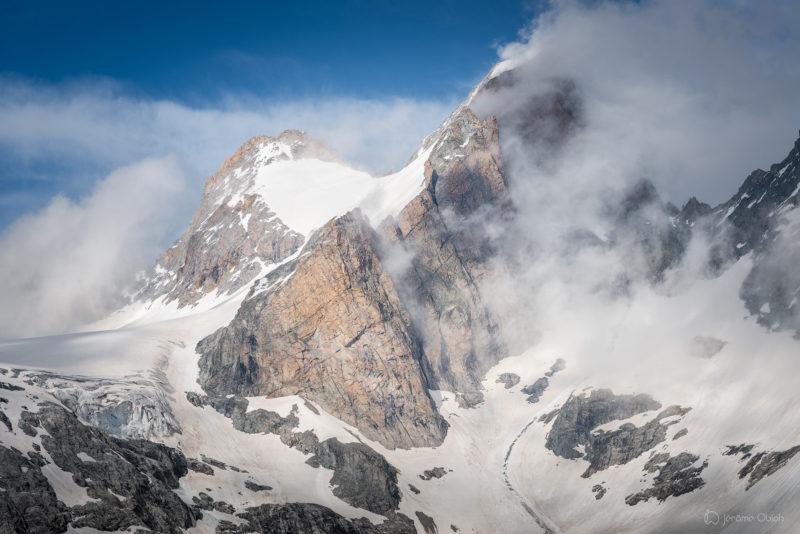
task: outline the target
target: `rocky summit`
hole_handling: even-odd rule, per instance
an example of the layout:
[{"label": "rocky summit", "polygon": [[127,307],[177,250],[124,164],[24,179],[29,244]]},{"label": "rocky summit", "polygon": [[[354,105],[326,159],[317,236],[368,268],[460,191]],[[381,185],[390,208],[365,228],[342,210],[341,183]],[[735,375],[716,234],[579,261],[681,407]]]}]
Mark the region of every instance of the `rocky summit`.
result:
[{"label": "rocky summit", "polygon": [[578,171],[592,117],[580,83],[567,77],[534,79],[524,64],[500,64],[495,67],[439,127],[423,140],[402,170],[377,177],[347,165],[326,145],[297,130],[250,139],[207,180],[199,205],[185,232],[157,259],[126,306],[90,328],[63,336],[0,343],[0,532],[27,532],[406,533],[417,532],[725,532],[709,515],[763,514],[782,522],[749,523],[746,532],[792,532],[800,519],[799,394],[794,380],[798,347],[800,139],[782,162],[749,174],[731,199],[714,207],[693,197],[678,209],[645,174],[588,181]]}]

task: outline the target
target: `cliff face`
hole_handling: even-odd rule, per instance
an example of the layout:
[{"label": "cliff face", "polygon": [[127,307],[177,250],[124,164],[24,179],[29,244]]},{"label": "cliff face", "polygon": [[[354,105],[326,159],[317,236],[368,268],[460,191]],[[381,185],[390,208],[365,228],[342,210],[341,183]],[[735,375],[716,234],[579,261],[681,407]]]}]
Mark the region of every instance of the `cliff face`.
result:
[{"label": "cliff face", "polygon": [[[479,120],[466,108],[458,110],[443,126],[426,160],[421,192],[394,217],[387,217],[376,232],[358,210],[334,219],[314,233],[298,257],[275,270],[255,285],[231,324],[200,342],[200,383],[209,393],[278,396],[297,394],[314,401],[339,418],[359,428],[367,436],[391,448],[436,445],[442,442],[447,426],[436,411],[428,389],[446,389],[458,392],[462,404],[473,405],[482,399],[480,382],[486,370],[506,354],[497,329],[481,298],[476,279],[482,276],[492,252],[489,240],[482,230],[484,217],[502,211],[506,190],[495,119]],[[398,267],[397,256],[407,259]]]},{"label": "cliff face", "polygon": [[253,294],[245,300],[232,323],[201,342],[197,350],[202,354],[200,382],[207,391],[217,394],[265,395],[275,397],[296,394],[317,402],[336,417],[357,427],[367,436],[391,447],[406,447],[439,444],[443,438],[446,426],[427,393],[429,371],[419,343],[396,291],[375,250],[376,235],[364,218],[356,211],[332,221],[316,232],[299,257],[259,281]]},{"label": "cliff face", "polygon": [[153,299],[164,297],[166,301],[177,301],[179,306],[194,304],[205,295],[215,291],[230,293],[246,285],[258,276],[264,266],[278,263],[297,251],[304,241],[304,235],[285,224],[269,205],[269,200],[255,193],[249,193],[261,169],[279,162],[308,158],[330,160],[334,158],[332,151],[296,130],[287,130],[277,137],[261,136],[252,138],[224,163],[206,182],[201,202],[186,232],[159,258],[138,298]]},{"label": "cliff face", "polygon": [[493,254],[491,242],[484,230],[484,223],[509,208],[505,203],[507,190],[499,148],[497,122],[492,117],[480,122],[468,108],[455,113],[449,120],[432,152],[425,170],[426,187],[396,218],[384,221],[382,232],[411,258],[410,267],[399,273],[404,299],[413,310],[424,351],[433,369],[437,388],[457,391],[462,404],[473,405],[482,399],[480,382],[485,371],[506,354],[497,331],[497,326],[482,301],[477,282],[485,273],[486,263]]}]

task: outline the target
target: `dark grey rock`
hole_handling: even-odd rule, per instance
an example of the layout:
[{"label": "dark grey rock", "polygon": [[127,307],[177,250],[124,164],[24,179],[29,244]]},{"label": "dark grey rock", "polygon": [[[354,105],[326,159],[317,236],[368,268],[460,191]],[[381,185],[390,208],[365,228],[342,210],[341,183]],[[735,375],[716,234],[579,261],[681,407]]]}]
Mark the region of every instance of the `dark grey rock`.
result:
[{"label": "dark grey rock", "polygon": [[699,466],[692,466],[698,461],[699,457],[686,452],[683,452],[676,456],[672,457],[667,453],[655,454],[645,465],[645,471],[652,472],[658,471],[658,475],[654,477],[653,486],[637,493],[627,496],[625,500],[626,504],[633,506],[654,497],[662,502],[671,496],[679,496],[693,491],[702,487],[705,483],[699,475],[707,467],[708,463],[704,462]]},{"label": "dark grey rock", "polygon": [[420,490],[413,485],[411,484],[409,484],[409,490],[413,492],[415,494],[420,494]]},{"label": "dark grey rock", "polygon": [[192,501],[197,508],[204,510],[209,511],[214,509],[214,500],[211,496],[204,492],[200,492],[197,496],[192,496]]},{"label": "dark grey rock", "polygon": [[358,534],[411,534],[416,532],[413,521],[402,514],[396,514],[377,525],[373,525],[366,519],[348,520],[330,509],[316,504],[304,503],[290,503],[286,504],[266,504],[256,507],[248,508],[245,512],[237,514],[238,517],[247,521],[249,526],[240,528],[240,532],[258,532],[280,534],[292,534],[304,532],[313,533]]},{"label": "dark grey rock", "polygon": [[390,465],[384,457],[362,443],[343,444],[334,437],[320,443],[315,451],[315,455],[306,462],[312,465],[318,465],[335,471],[329,483],[335,486],[333,490],[334,495],[355,507],[362,508],[381,515],[387,515],[398,508],[402,496],[397,484],[397,469]]},{"label": "dark grey rock", "polygon": [[225,520],[220,520],[217,525],[215,532],[218,534],[236,534],[240,532],[239,526],[231,521]]},{"label": "dark grey rock", "polygon": [[786,329],[793,330],[800,336],[800,314],[796,313],[795,291],[800,285],[800,271],[790,267],[800,262],[800,249],[796,245],[796,231],[789,224],[785,215],[788,211],[795,210],[800,202],[800,196],[795,194],[800,181],[800,138],[784,160],[771,166],[768,171],[757,169],[746,178],[736,194],[713,210],[711,228],[718,228],[713,267],[719,272],[746,254],[753,252],[753,266],[740,287],[740,296],[750,313],[755,316],[760,324],[772,330]]},{"label": "dark grey rock", "polygon": [[759,481],[765,477],[770,475],[786,465],[788,461],[800,451],[800,445],[783,451],[762,452],[755,454],[739,472],[739,478],[743,478],[749,474],[750,475],[745,489],[748,490]]},{"label": "dark grey rock", "polygon": [[560,412],[559,408],[552,411],[542,415],[539,417],[538,421],[546,425],[552,421],[557,417]]},{"label": "dark grey rock", "polygon": [[425,532],[425,534],[438,534],[438,529],[433,518],[427,515],[420,511],[416,511],[415,514],[418,519],[422,525]]},{"label": "dark grey rock", "polygon": [[36,415],[28,411],[22,411],[20,416],[20,420],[18,423],[18,425],[26,435],[33,437],[37,436],[37,432],[35,428],[40,426],[40,421]]},{"label": "dark grey rock", "polygon": [[[623,424],[615,431],[594,431],[597,427],[614,420],[625,419],[637,414],[660,408],[661,404],[646,395],[615,395],[609,390],[593,390],[589,396],[571,396],[559,410],[552,427],[546,438],[545,446],[559,456],[570,459],[585,458],[590,464],[582,475],[586,478],[613,465],[625,464],[665,440],[668,427],[678,421],[662,422],[667,417],[685,415],[690,409],[677,406],[667,407],[640,428],[630,423]],[[581,445],[585,446],[583,454],[575,449]]]},{"label": "dark grey rock", "polygon": [[497,377],[496,383],[502,383],[505,385],[505,389],[509,389],[513,387],[519,383],[520,379],[519,375],[512,373],[503,373]]},{"label": "dark grey rock", "polygon": [[[0,381],[0,389],[2,389],[10,391],[24,391],[25,388],[12,384],[2,381]],[[14,370],[17,371],[21,371],[19,370]]]},{"label": "dark grey rock", "polygon": [[196,459],[189,458],[187,461],[187,465],[188,469],[197,472],[213,476],[215,471],[207,464]]},{"label": "dark grey rock", "polygon": [[187,400],[193,405],[197,407],[201,407],[204,405],[203,398],[204,396],[199,394],[195,392],[187,391],[186,396]]},{"label": "dark grey rock", "polygon": [[614,420],[626,419],[637,414],[661,408],[661,404],[645,394],[633,395],[614,395],[612,391],[607,389],[592,390],[589,396],[571,396],[558,411],[550,431],[547,436],[545,446],[559,456],[570,459],[583,457],[575,448],[579,445],[589,445],[592,439],[592,430],[599,426]]},{"label": "dark grey rock", "polygon": [[528,395],[527,402],[532,403],[538,402],[541,396],[549,385],[549,381],[547,377],[541,377],[532,384],[525,387],[521,389],[522,393]]},{"label": "dark grey rock", "polygon": [[605,494],[608,490],[603,486],[601,484],[597,484],[592,487],[592,492],[595,493],[595,499],[598,500],[602,499]]},{"label": "dark grey rock", "polygon": [[426,481],[435,478],[441,478],[448,473],[443,467],[435,467],[429,470],[425,470],[422,475],[418,475],[421,479]]},{"label": "dark grey rock", "polygon": [[0,531],[5,533],[34,534],[44,534],[54,532],[65,532],[71,517],[69,509],[57,499],[55,492],[41,471],[44,460],[38,461],[26,457],[17,450],[0,446],[0,485],[2,496],[0,500]]},{"label": "dark grey rock", "polygon": [[545,373],[545,376],[550,377],[566,368],[565,362],[562,358],[558,358],[555,363],[551,366],[549,371]]},{"label": "dark grey rock", "polygon": [[[643,275],[653,283],[662,282],[666,271],[680,262],[692,236],[692,225],[687,214],[679,213],[671,204],[663,202],[651,181],[643,179],[628,189],[621,197],[610,201],[608,208],[608,214],[613,224],[613,228],[608,237],[607,247],[624,246],[632,260],[628,270],[622,274],[622,282],[617,290],[624,294],[627,290],[628,280]],[[634,256],[629,252],[638,252]]]},{"label": "dark grey rock", "polygon": [[213,501],[213,509],[219,512],[229,514],[231,515],[235,513],[235,508],[230,504],[223,501]]},{"label": "dark grey rock", "polygon": [[722,454],[728,456],[735,456],[742,455],[740,462],[752,456],[752,452],[755,446],[754,444],[745,444],[743,443],[739,445],[727,445],[726,448],[727,450]]},{"label": "dark grey rock", "polygon": [[[71,508],[75,518],[70,525],[76,528],[90,527],[102,530],[116,530],[141,525],[158,532],[176,533],[195,524],[192,512],[173,491],[179,487],[179,479],[187,473],[186,460],[180,452],[165,446],[141,440],[125,440],[109,436],[101,430],[84,425],[71,413],[52,403],[44,403],[36,414],[43,429],[47,434],[41,437],[41,443],[58,467],[71,473],[76,484],[86,488],[89,496],[98,500]],[[85,453],[96,461],[91,462],[82,460],[78,453]]]},{"label": "dark grey rock", "polygon": [[208,457],[201,453],[201,460],[205,463],[211,466],[216,467],[222,470],[226,470],[227,466],[224,462]]},{"label": "dark grey rock", "polygon": [[[192,399],[201,406],[208,405],[232,420],[235,429],[248,433],[270,433],[278,435],[283,443],[311,456],[306,463],[315,467],[322,467],[335,471],[330,482],[335,486],[333,493],[344,502],[383,515],[388,515],[399,507],[401,493],[397,485],[397,470],[381,455],[362,443],[342,443],[335,437],[321,442],[312,431],[296,432],[292,431],[299,425],[296,405],[287,417],[282,417],[277,413],[261,409],[246,412],[249,402],[245,398],[236,396],[220,398],[193,394]],[[201,456],[203,461],[215,465],[224,463]]]},{"label": "dark grey rock", "polygon": [[265,491],[269,491],[273,489],[271,486],[265,485],[260,484],[250,480],[245,480],[245,487],[249,490],[255,492]]},{"label": "dark grey rock", "polygon": [[672,439],[673,441],[678,439],[688,434],[688,429],[684,428],[675,433],[675,434]]},{"label": "dark grey rock", "polygon": [[0,409],[0,422],[2,422],[7,428],[10,433],[13,429],[12,423],[4,412],[4,411]]},{"label": "dark grey rock", "polygon": [[586,458],[591,463],[582,476],[587,477],[612,465],[625,464],[665,440],[669,424],[664,424],[660,421],[666,417],[677,414],[684,415],[688,410],[673,406],[659,413],[656,418],[639,427],[629,423],[623,425],[616,431],[592,433],[591,439],[586,448]]}]

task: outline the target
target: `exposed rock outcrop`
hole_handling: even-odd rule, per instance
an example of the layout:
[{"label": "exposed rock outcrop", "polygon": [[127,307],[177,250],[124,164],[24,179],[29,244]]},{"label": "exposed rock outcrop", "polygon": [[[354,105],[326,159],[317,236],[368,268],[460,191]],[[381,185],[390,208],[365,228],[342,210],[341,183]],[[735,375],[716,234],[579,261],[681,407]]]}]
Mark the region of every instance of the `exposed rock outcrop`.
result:
[{"label": "exposed rock outcrop", "polygon": [[549,385],[549,381],[547,377],[541,377],[534,382],[534,383],[522,388],[521,392],[528,395],[527,400],[528,403],[534,403],[538,402],[541,396]]},{"label": "exposed rock outcrop", "polygon": [[[28,429],[27,434],[40,440],[41,446],[34,442],[27,457],[16,449],[0,446],[0,489],[4,497],[0,500],[0,529],[4,532],[64,532],[68,527],[77,528],[88,527],[101,530],[116,530],[141,527],[157,532],[176,533],[194,525],[195,517],[174,491],[179,485],[179,479],[188,473],[186,459],[175,449],[141,440],[126,440],[113,437],[98,429],[82,424],[76,416],[60,406],[49,402],[40,404],[38,412],[23,411],[21,417]],[[86,501],[81,504],[70,503],[71,509],[60,501],[51,483],[50,476],[62,470],[76,489],[55,488],[63,492],[85,491]]]},{"label": "exposed rock outcrop", "polygon": [[800,254],[796,245],[800,232],[800,213],[796,210],[800,201],[800,137],[784,160],[771,166],[768,171],[757,169],[750,174],[733,197],[713,210],[713,218],[721,233],[716,253],[722,267],[753,251],[753,267],[740,288],[740,295],[748,309],[762,325],[774,330],[783,329],[795,330],[800,336],[800,316],[797,305],[800,294],[800,273],[795,267],[800,261]]},{"label": "exposed rock outcrop", "polygon": [[428,370],[409,319],[400,302],[391,279],[383,268],[375,250],[375,235],[364,218],[356,211],[333,220],[315,234],[298,258],[273,272],[260,282],[260,288],[244,301],[232,323],[200,342],[200,381],[206,391],[218,395],[230,394],[280,396],[297,394],[316,402],[338,418],[357,427],[367,436],[391,447],[406,447],[439,444],[443,438],[445,426],[426,390]]},{"label": "exposed rock outcrop", "polygon": [[54,532],[65,532],[72,516],[66,505],[59,501],[53,489],[41,470],[42,462],[35,457],[27,457],[16,449],[0,446],[0,487],[2,487],[2,498],[0,498],[0,531],[11,533],[31,533],[42,534]]},{"label": "exposed rock outcrop", "polygon": [[674,405],[659,413],[655,418],[639,427],[629,423],[624,424],[614,431],[608,432],[597,431],[591,435],[591,439],[586,448],[586,458],[591,463],[582,476],[587,477],[598,471],[606,469],[610,466],[624,464],[636,458],[665,440],[668,427],[678,421],[662,422],[664,418],[677,415],[683,415],[689,411]]},{"label": "exposed rock outcrop", "polygon": [[496,383],[501,383],[505,385],[505,389],[509,389],[515,386],[519,383],[520,379],[519,375],[512,373],[502,373],[497,377]]},{"label": "exposed rock outcrop", "polygon": [[186,232],[164,253],[148,276],[147,282],[138,295],[139,298],[154,299],[165,296],[167,301],[176,300],[180,306],[194,303],[203,296],[215,290],[225,293],[230,293],[248,284],[260,273],[262,266],[278,263],[297,251],[303,244],[305,236],[289,228],[270,208],[267,200],[256,194],[247,194],[261,169],[276,162],[307,157],[325,160],[335,160],[334,151],[296,130],[287,130],[277,137],[259,136],[250,139],[207,180],[200,204]]},{"label": "exposed rock outcrop", "polygon": [[277,534],[291,534],[302,532],[349,534],[416,534],[413,520],[402,514],[397,514],[378,525],[373,525],[365,518],[349,520],[327,508],[316,504],[304,503],[289,503],[287,504],[266,504],[256,507],[249,508],[244,512],[236,515],[248,522],[246,528],[240,528],[239,532],[267,532]]},{"label": "exposed rock outcrop", "polygon": [[425,470],[422,474],[418,475],[420,479],[427,481],[436,478],[441,478],[447,474],[447,471],[442,467],[435,467],[429,470]]},{"label": "exposed rock outcrop", "polygon": [[537,403],[544,392],[549,386],[549,379],[559,372],[566,368],[565,362],[562,358],[558,358],[551,366],[547,372],[533,383],[522,388],[521,392],[528,395],[527,400],[528,403]]},{"label": "exposed rock outcrop", "polygon": [[423,351],[432,368],[435,388],[459,392],[458,401],[465,405],[474,405],[482,400],[480,382],[487,370],[507,353],[499,334],[497,324],[482,300],[477,281],[485,275],[488,261],[495,255],[491,238],[486,232],[487,221],[502,216],[508,205],[506,181],[499,146],[497,121],[490,117],[481,122],[467,107],[460,107],[442,126],[435,136],[425,141],[433,145],[425,170],[425,189],[396,216],[382,223],[381,233],[388,237],[387,252],[411,258],[409,264],[391,273],[420,335]]},{"label": "exposed rock outcrop", "polygon": [[[398,509],[402,495],[397,484],[397,470],[381,455],[363,443],[343,443],[333,437],[321,442],[312,431],[296,432],[299,422],[296,404],[287,418],[261,408],[247,412],[248,400],[240,397],[214,398],[188,393],[191,402],[198,406],[208,405],[232,420],[234,428],[245,433],[270,433],[278,435],[283,443],[306,454],[313,454],[305,462],[314,467],[322,467],[334,471],[329,483],[334,487],[333,494],[354,507],[362,508],[389,517]],[[270,488],[247,481],[246,486],[254,492],[258,488]]]},{"label": "exposed rock outcrop", "polygon": [[651,420],[639,427],[627,422],[614,431],[594,430],[600,426],[615,420],[627,419],[631,416],[660,408],[660,404],[647,395],[614,395],[609,389],[592,390],[589,396],[571,396],[560,409],[547,436],[545,446],[559,456],[570,459],[585,458],[590,464],[582,475],[586,478],[613,465],[625,464],[666,440],[667,428],[679,421],[675,420],[664,422],[665,418],[685,415],[690,409],[673,406],[664,409]]},{"label": "exposed rock outcrop", "polygon": [[416,511],[415,514],[422,525],[424,530],[425,534],[438,534],[438,529],[435,522],[433,518],[427,515],[420,511]]},{"label": "exposed rock outcrop", "polygon": [[[744,478],[750,475],[745,489],[748,490],[760,480],[774,473],[781,468],[800,451],[800,446],[796,446],[789,449],[782,451],[761,452],[754,454],[743,468],[738,472],[739,478]],[[748,457],[751,449],[747,449],[746,454]]]},{"label": "exposed rock outcrop", "polygon": [[700,458],[687,452],[683,452],[673,457],[666,453],[656,454],[646,463],[644,469],[648,472],[658,472],[653,481],[653,486],[637,493],[627,496],[625,500],[626,504],[633,506],[640,502],[648,500],[653,497],[662,502],[671,496],[679,496],[693,491],[705,485],[704,481],[699,475],[709,464],[705,462],[698,466],[694,465]]},{"label": "exposed rock outcrop", "polygon": [[74,518],[71,527],[90,527],[102,530],[116,530],[141,525],[158,532],[177,533],[194,524],[194,516],[173,490],[178,488],[180,478],[187,474],[186,459],[178,450],[143,440],[125,440],[111,437],[98,429],[81,424],[74,415],[53,403],[44,403],[37,414],[41,427],[47,433],[41,437],[42,446],[59,468],[72,474],[72,478],[77,485],[86,488],[88,496],[94,500],[71,508]]},{"label": "exposed rock outcrop", "polygon": [[614,395],[612,391],[607,389],[596,389],[588,395],[571,396],[560,409],[547,436],[545,446],[559,456],[570,459],[581,458],[582,454],[575,449],[580,445],[590,445],[592,438],[592,432],[596,427],[615,420],[626,419],[637,414],[661,408],[661,404],[645,394],[633,395]]}]

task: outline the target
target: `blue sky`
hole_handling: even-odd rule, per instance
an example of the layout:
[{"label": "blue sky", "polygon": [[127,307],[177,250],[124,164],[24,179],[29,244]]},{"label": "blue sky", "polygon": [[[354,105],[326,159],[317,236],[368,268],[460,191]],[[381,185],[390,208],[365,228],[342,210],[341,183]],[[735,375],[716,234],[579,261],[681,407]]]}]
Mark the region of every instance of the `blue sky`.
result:
[{"label": "blue sky", "polygon": [[210,3],[201,8],[196,2],[4,2],[0,34],[3,51],[0,70],[55,83],[77,77],[106,76],[125,83],[130,89],[157,98],[171,98],[198,104],[217,99],[227,92],[247,92],[270,97],[337,95],[374,97],[388,94],[430,98],[458,92],[488,69],[496,57],[493,45],[515,40],[518,31],[533,14],[534,3],[518,1],[445,0],[437,2],[352,1],[250,2]]},{"label": "blue sky", "polygon": [[[539,3],[530,1],[445,0],[438,2],[345,1],[341,2],[235,2],[200,5],[196,2],[3,2],[0,23],[0,109],[8,128],[0,137],[0,230],[21,215],[44,207],[54,195],[62,194],[75,201],[90,193],[95,184],[116,168],[148,157],[179,153],[187,174],[194,176],[194,191],[227,155],[253,134],[276,134],[284,128],[303,128],[332,142],[359,135],[343,135],[338,127],[354,109],[374,109],[373,117],[363,116],[362,122],[372,122],[409,104],[405,120],[363,126],[360,141],[335,147],[350,161],[375,172],[400,165],[419,139],[437,124],[497,60],[497,46],[516,40],[520,29],[536,15]],[[169,106],[176,106],[198,123],[178,133],[168,121]],[[216,112],[224,113],[218,128],[208,116]],[[203,140],[191,140],[191,127]],[[382,136],[385,147],[372,147]]]}]

